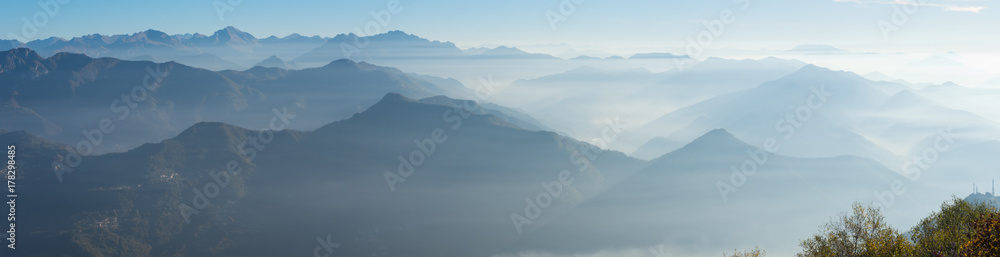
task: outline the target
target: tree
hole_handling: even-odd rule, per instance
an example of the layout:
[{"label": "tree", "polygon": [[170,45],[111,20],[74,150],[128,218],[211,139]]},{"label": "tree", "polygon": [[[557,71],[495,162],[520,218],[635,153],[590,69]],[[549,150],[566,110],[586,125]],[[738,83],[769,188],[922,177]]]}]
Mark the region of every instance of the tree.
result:
[{"label": "tree", "polygon": [[974,222],[972,227],[975,232],[970,239],[963,247],[963,252],[965,256],[1000,256],[1000,213],[994,212],[992,213],[980,215],[978,219]]},{"label": "tree", "polygon": [[[979,218],[996,212],[996,208],[981,203],[975,204],[955,198],[951,202],[943,204],[941,210],[924,219],[911,230],[911,238],[915,245],[915,253],[921,256],[964,256],[969,252],[967,247],[974,246],[968,244],[977,233],[976,223]],[[987,223],[984,228],[989,228]],[[978,241],[984,243],[988,241]]]},{"label": "tree", "polygon": [[912,253],[913,247],[900,233],[886,224],[880,210],[870,205],[865,207],[858,202],[852,205],[853,214],[844,214],[822,227],[823,231],[812,238],[805,240],[800,243],[804,250],[796,256],[803,257],[819,257],[834,256],[839,257],[843,256],[852,257],[883,256],[907,256]]}]

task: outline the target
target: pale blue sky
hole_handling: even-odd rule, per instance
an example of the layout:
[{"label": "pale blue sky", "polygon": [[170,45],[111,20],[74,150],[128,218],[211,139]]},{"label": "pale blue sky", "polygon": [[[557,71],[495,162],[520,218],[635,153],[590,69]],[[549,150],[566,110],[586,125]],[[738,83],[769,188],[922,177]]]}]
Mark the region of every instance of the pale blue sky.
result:
[{"label": "pale blue sky", "polygon": [[[433,40],[450,41],[464,47],[491,44],[515,45],[568,43],[574,46],[597,46],[616,48],[681,49],[686,43],[686,39],[703,31],[702,20],[717,18],[722,10],[731,9],[737,17],[715,41],[713,47],[751,49],[784,49],[801,44],[827,44],[854,50],[890,52],[897,49],[932,52],[957,51],[993,51],[1000,42],[995,26],[1000,23],[1000,13],[992,7],[996,0],[923,0],[920,8],[885,41],[876,24],[880,20],[891,22],[894,7],[891,0],[753,0],[746,10],[739,10],[739,4],[729,0],[681,1],[648,0],[585,1],[553,31],[545,16],[547,11],[557,11],[562,0],[504,0],[465,1],[455,0],[425,1],[402,0],[403,11],[393,17],[386,29],[400,30]],[[373,20],[369,12],[385,9],[387,1],[260,1],[244,0],[220,20],[212,1],[200,0],[153,1],[149,0],[121,1],[69,0],[32,38],[45,38],[50,36],[69,37],[95,33],[108,34],[132,33],[148,29],[157,29],[171,34],[196,32],[206,34],[230,25],[262,38],[271,35],[283,36],[292,33],[329,36],[350,32]],[[5,1],[0,9],[0,38],[11,39],[10,34],[22,35],[23,18],[30,20],[43,10],[36,1]]]}]

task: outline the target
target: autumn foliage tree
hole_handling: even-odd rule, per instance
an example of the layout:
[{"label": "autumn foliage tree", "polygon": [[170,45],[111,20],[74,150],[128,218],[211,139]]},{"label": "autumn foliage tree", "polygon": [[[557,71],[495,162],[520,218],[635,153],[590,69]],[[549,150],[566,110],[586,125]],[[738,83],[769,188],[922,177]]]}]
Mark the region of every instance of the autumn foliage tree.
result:
[{"label": "autumn foliage tree", "polygon": [[983,214],[979,216],[972,226],[974,232],[971,236],[970,240],[963,245],[963,255],[968,256],[1000,256],[1000,213],[994,212],[993,213]]},{"label": "autumn foliage tree", "polygon": [[823,231],[812,238],[805,240],[800,243],[803,248],[802,252],[797,255],[800,257],[856,257],[879,256],[909,256],[912,252],[912,246],[906,238],[886,223],[879,209],[871,206],[864,206],[856,202],[852,208],[853,212],[849,214],[844,214],[823,226]]},{"label": "autumn foliage tree", "polygon": [[[911,238],[915,245],[915,251],[918,256],[979,256],[977,255],[969,255],[973,245],[969,244],[980,231],[976,226],[977,220],[997,212],[996,208],[983,204],[974,204],[957,198],[948,203],[943,204],[941,210],[932,214],[923,220],[911,230]],[[985,243],[986,238],[979,241]],[[989,227],[985,225],[984,229]]]},{"label": "autumn foliage tree", "polygon": [[941,210],[933,213],[911,229],[908,239],[886,224],[879,210],[870,206],[865,207],[855,202],[852,214],[843,214],[823,227],[823,232],[799,243],[804,249],[797,255],[801,257],[824,256],[898,256],[943,257],[1000,257],[1000,211],[997,207],[981,203],[972,203],[957,198],[943,204]]}]

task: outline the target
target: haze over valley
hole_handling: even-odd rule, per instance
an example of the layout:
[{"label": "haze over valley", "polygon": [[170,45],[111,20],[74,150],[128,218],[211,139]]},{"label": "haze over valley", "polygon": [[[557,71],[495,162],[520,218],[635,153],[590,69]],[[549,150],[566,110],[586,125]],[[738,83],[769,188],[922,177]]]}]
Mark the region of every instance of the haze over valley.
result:
[{"label": "haze over valley", "polygon": [[[926,17],[965,17],[945,25],[966,24],[984,28],[997,17],[989,3],[952,1],[921,5],[906,23],[895,24],[893,7],[909,5],[863,1],[823,1],[819,3],[761,3],[739,0],[696,4],[564,2],[521,3],[537,12],[531,22],[509,18],[521,12],[492,3],[451,3],[471,11],[452,13],[470,23],[443,25],[442,3],[327,3],[293,12],[272,3],[217,1],[172,25],[148,22],[164,13],[208,4],[133,4],[150,16],[97,10],[93,4],[54,0],[0,11],[19,18],[0,37],[0,141],[8,146],[7,174],[11,224],[4,256],[719,256],[840,256],[933,256],[989,256],[977,248],[1000,204],[992,186],[1000,161],[1000,52],[994,47],[1000,38],[927,24]],[[831,231],[850,226],[852,219],[872,220],[873,235],[887,235],[845,250],[821,240],[849,240]],[[829,32],[862,31],[842,38],[810,33],[782,36],[773,30],[806,26]],[[966,217],[955,237],[935,236],[952,217]],[[891,24],[843,18],[836,24],[829,14],[859,12]],[[671,6],[663,15],[642,8]],[[930,240],[954,240],[939,250]],[[89,11],[110,17],[81,17],[78,12]],[[277,20],[267,25],[250,17]],[[328,15],[312,9],[338,9]],[[949,216],[952,211],[977,214]]]}]

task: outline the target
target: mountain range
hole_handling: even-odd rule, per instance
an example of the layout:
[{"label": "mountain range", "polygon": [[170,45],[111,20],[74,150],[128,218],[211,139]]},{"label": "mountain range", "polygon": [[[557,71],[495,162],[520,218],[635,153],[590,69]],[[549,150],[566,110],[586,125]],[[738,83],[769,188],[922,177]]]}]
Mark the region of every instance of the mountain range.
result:
[{"label": "mountain range", "polygon": [[[710,131],[677,150],[647,162],[550,132],[526,130],[493,114],[454,106],[449,99],[434,98],[417,101],[391,92],[369,108],[345,120],[333,122],[312,131],[285,130],[277,131],[252,130],[217,122],[200,122],[161,142],[145,144],[129,151],[83,157],[82,164],[58,181],[50,172],[22,173],[24,201],[38,203],[19,210],[19,215],[36,218],[18,224],[39,231],[24,236],[24,249],[47,255],[95,256],[102,255],[162,256],[167,255],[288,255],[315,248],[315,237],[329,237],[342,244],[337,253],[426,256],[445,255],[480,256],[538,250],[566,253],[654,244],[663,239],[692,241],[689,248],[675,250],[693,253],[707,244],[741,237],[732,231],[755,231],[761,244],[779,249],[784,237],[809,234],[812,215],[832,211],[885,186],[900,176],[871,160],[854,156],[827,158],[798,158],[776,155],[743,142],[723,129]],[[5,132],[0,139],[26,151],[18,155],[25,169],[48,170],[47,163],[64,161],[63,145],[22,132]],[[795,212],[803,215],[795,221],[758,207],[775,201],[800,203]],[[935,190],[916,185],[905,199],[924,197]],[[761,162],[752,172],[728,168],[744,161]],[[763,234],[753,228],[766,225],[782,229]],[[749,173],[737,184],[733,172]],[[720,183],[734,188],[723,192]],[[514,215],[522,215],[520,226]]]},{"label": "mountain range", "polygon": [[[309,132],[287,130],[270,132],[250,130],[218,122],[201,122],[162,142],[146,144],[126,152],[84,157],[82,164],[60,182],[50,172],[26,173],[22,178],[26,200],[39,204],[19,210],[19,215],[38,217],[18,224],[40,231],[25,236],[25,244],[26,252],[60,255],[123,255],[146,256],[222,254],[294,254],[299,249],[311,249],[314,237],[330,235],[346,242],[342,252],[356,254],[383,251],[427,255],[439,250],[439,242],[457,240],[473,243],[479,240],[467,233],[510,241],[517,233],[495,233],[511,229],[506,212],[520,209],[521,195],[534,194],[539,181],[550,180],[562,170],[572,170],[576,181],[562,190],[578,199],[602,187],[603,179],[620,177],[630,169],[634,169],[642,163],[617,152],[603,151],[584,170],[570,160],[593,147],[553,133],[524,130],[492,114],[480,114],[445,105],[421,103],[392,92],[362,113]],[[20,131],[0,134],[2,140],[28,150],[19,156],[27,169],[45,170],[45,163],[61,160],[64,146]],[[227,165],[238,165],[241,172],[225,178],[220,190],[207,199],[209,207],[199,207],[197,200],[203,186],[215,183]],[[404,180],[389,185],[385,175],[412,164],[414,172]],[[453,247],[451,253],[479,255],[494,250],[480,247]],[[273,133],[257,153],[246,155],[250,140],[263,139],[263,133]],[[425,159],[403,165],[397,162],[410,152],[426,151]],[[453,221],[447,232],[434,237],[414,237],[438,230],[442,218]],[[278,235],[275,242],[286,247],[273,247],[253,242]],[[197,214],[186,214],[181,204],[197,207]],[[81,199],[94,199],[83,206],[74,203]],[[274,208],[282,212],[259,212],[260,208]],[[375,236],[380,240],[360,242],[367,236]],[[469,214],[476,214],[481,219],[467,220]],[[450,119],[441,119],[442,114],[451,113]],[[443,136],[432,136],[442,130]]]},{"label": "mountain range", "polygon": [[273,109],[295,108],[301,119],[290,127],[301,129],[314,129],[326,123],[349,117],[377,101],[384,93],[395,92],[420,98],[438,95],[464,96],[470,94],[461,84],[438,78],[438,85],[394,69],[346,60],[334,61],[322,67],[298,70],[259,67],[244,71],[210,71],[173,62],[126,61],[112,58],[94,59],[81,54],[61,53],[45,59],[31,49],[21,48],[0,52],[0,81],[4,86],[0,92],[0,112],[11,114],[0,129],[11,130],[25,130],[50,139],[75,145],[77,141],[87,140],[87,135],[102,122],[111,122],[115,128],[100,140],[93,140],[98,152],[127,150],[144,143],[155,142],[171,136],[200,121],[222,121],[254,128],[266,127]]},{"label": "mountain range", "polygon": [[842,155],[866,156],[880,162],[891,169],[902,172],[909,156],[920,154],[929,147],[928,141],[934,141],[942,130],[954,131],[961,139],[952,144],[956,150],[966,145],[989,144],[998,140],[997,124],[991,120],[965,111],[953,109],[914,94],[906,86],[884,81],[874,82],[848,72],[831,70],[811,65],[807,65],[793,73],[750,89],[721,95],[667,114],[641,126],[625,140],[642,141],[643,136],[649,140],[634,152],[633,156],[645,159],[654,158],[680,147],[691,140],[712,129],[725,128],[746,142],[763,142],[773,138],[782,145],[778,153],[799,157],[832,157]]},{"label": "mountain range", "polygon": [[[0,143],[17,145],[21,194],[18,215],[24,251],[43,256],[281,256],[314,254],[317,245],[337,245],[337,256],[529,256],[606,254],[607,249],[643,249],[667,243],[678,256],[718,255],[717,248],[764,248],[780,255],[795,253],[797,240],[808,238],[829,214],[847,210],[853,202],[879,203],[892,223],[913,225],[972,178],[989,177],[1000,162],[1000,128],[990,102],[994,91],[949,83],[921,86],[896,81],[876,80],[791,59],[769,58],[736,60],[711,57],[681,69],[656,70],[645,64],[671,65],[685,56],[657,52],[624,57],[563,59],[504,46],[462,49],[450,42],[433,41],[399,31],[367,36],[343,34],[328,38],[293,35],[260,39],[230,26],[211,35],[166,33],[150,30],[129,35],[92,35],[69,39],[52,38],[28,42],[4,41],[17,48],[0,52]],[[811,45],[798,50],[831,50]],[[990,199],[976,194],[968,199]]]},{"label": "mountain range", "polygon": [[[244,70],[266,61],[273,62],[272,57],[283,59],[309,67],[318,67],[339,59],[350,59],[369,62],[382,59],[443,59],[466,58],[491,59],[559,59],[549,55],[528,53],[515,48],[502,46],[473,55],[467,54],[450,42],[431,41],[398,31],[368,36],[360,36],[353,34],[342,34],[329,38],[317,36],[308,37],[297,34],[293,34],[283,37],[270,36],[265,38],[257,38],[230,25],[210,35],[195,34],[173,35],[152,29],[131,34],[108,35],[94,34],[67,39],[55,37],[24,42],[13,40],[2,40],[0,46],[15,48],[27,47],[37,52],[42,56],[52,56],[58,53],[78,53],[97,58],[110,57],[126,60],[139,60],[161,62],[174,61],[188,65],[215,71],[224,70]],[[371,42],[361,46],[356,42]]]}]

